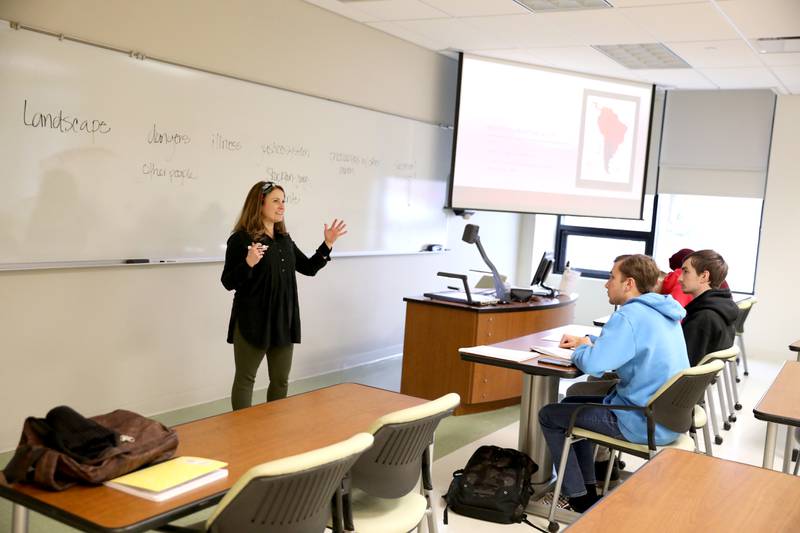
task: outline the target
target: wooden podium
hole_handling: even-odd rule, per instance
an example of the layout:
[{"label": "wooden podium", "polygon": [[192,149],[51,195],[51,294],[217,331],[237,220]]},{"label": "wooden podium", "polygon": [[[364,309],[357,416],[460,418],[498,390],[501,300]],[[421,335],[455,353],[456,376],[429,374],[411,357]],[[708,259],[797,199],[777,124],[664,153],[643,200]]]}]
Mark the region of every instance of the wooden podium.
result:
[{"label": "wooden podium", "polygon": [[494,306],[475,307],[464,304],[436,301],[423,297],[407,297],[402,373],[401,393],[432,400],[452,391],[461,395],[461,405],[456,411],[456,415],[491,410],[519,402],[522,384],[522,373],[514,370],[462,361],[458,352],[459,348],[494,343],[572,323],[577,295],[561,295],[554,299],[542,298],[537,302],[501,304]]}]

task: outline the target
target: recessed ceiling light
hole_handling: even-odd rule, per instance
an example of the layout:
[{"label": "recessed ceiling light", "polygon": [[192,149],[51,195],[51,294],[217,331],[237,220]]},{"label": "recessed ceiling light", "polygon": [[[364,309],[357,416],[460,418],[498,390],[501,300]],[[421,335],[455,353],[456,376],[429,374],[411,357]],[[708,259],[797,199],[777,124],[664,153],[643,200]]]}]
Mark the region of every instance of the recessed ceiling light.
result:
[{"label": "recessed ceiling light", "polygon": [[602,0],[512,0],[525,8],[535,13],[540,12],[595,9],[612,8],[613,6],[608,1]]},{"label": "recessed ceiling light", "polygon": [[766,53],[796,53],[800,52],[800,36],[793,36],[791,37],[780,37],[756,39],[753,44],[755,45],[756,49],[763,54]]},{"label": "recessed ceiling light", "polygon": [[641,43],[639,44],[599,45],[591,46],[628,69],[665,69],[690,68],[692,67],[667,47],[660,43]]}]

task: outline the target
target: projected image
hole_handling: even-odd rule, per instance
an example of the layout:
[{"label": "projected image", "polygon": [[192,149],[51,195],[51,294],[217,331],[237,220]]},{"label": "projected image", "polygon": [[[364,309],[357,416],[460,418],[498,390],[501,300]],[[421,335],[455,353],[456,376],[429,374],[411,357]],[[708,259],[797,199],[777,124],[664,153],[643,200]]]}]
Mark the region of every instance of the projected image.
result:
[{"label": "projected image", "polygon": [[576,186],[586,188],[631,191],[633,184],[637,131],[640,99],[632,96],[593,91],[584,89]]},{"label": "projected image", "polygon": [[646,173],[647,149],[654,88],[651,84],[614,79],[462,54],[449,202],[449,206],[454,208],[634,219],[640,219]]}]

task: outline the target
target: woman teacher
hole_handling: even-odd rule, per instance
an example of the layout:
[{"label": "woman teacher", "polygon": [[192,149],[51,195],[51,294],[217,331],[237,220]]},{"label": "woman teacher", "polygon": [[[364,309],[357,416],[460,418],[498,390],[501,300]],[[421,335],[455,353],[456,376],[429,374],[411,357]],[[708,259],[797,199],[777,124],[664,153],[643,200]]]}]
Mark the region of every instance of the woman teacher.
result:
[{"label": "woman teacher", "polygon": [[330,226],[324,224],[324,241],[310,258],[297,248],[287,231],[284,219],[285,205],[285,192],[283,187],[270,181],[255,183],[248,193],[239,219],[227,243],[227,250],[221,280],[226,289],[235,291],[227,338],[234,348],[235,374],[231,395],[232,408],[236,410],[251,406],[256,374],[262,360],[266,354],[269,377],[267,401],[286,398],[294,344],[300,342],[301,337],[296,272],[312,277],[330,261],[330,252],[335,241],[347,232],[345,223],[335,219]]}]

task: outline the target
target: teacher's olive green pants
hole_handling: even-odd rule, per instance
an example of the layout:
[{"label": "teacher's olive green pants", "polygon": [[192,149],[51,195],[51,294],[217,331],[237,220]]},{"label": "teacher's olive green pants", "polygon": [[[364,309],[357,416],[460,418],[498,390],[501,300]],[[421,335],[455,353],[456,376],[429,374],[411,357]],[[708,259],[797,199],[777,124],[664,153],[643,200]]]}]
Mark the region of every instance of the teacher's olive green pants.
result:
[{"label": "teacher's olive green pants", "polygon": [[288,392],[288,381],[292,362],[293,344],[281,346],[271,346],[266,349],[259,348],[252,345],[243,338],[237,325],[234,331],[233,344],[234,348],[235,374],[231,395],[231,401],[233,410],[243,409],[252,405],[252,395],[257,371],[265,355],[267,359],[269,378],[269,385],[267,393],[267,402],[285,398]]}]

